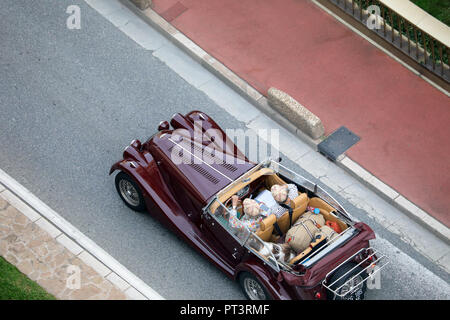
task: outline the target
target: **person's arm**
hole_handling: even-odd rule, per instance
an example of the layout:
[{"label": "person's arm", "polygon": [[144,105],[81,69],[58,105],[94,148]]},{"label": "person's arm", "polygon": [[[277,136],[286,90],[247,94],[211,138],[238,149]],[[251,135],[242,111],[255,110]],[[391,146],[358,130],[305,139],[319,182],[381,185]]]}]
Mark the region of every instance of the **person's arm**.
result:
[{"label": "person's arm", "polygon": [[288,198],[292,200],[294,200],[298,195],[298,189],[296,185],[294,184],[288,184]]},{"label": "person's arm", "polygon": [[230,214],[231,215],[235,217],[236,218],[238,217],[238,213],[236,209],[233,208],[229,210]]},{"label": "person's arm", "polygon": [[231,197],[232,203],[232,209],[226,209],[222,207],[223,210],[221,210],[221,215],[226,218],[229,218],[230,213],[230,211],[232,215],[237,216],[237,212],[236,207],[237,209],[237,205],[239,202],[239,198],[235,195]]},{"label": "person's arm", "polygon": [[239,201],[239,197],[236,195],[234,195],[230,198],[232,198],[232,205],[233,209],[236,209],[237,206]]},{"label": "person's arm", "polygon": [[237,209],[237,205],[239,201],[239,199],[237,196],[233,196],[232,199],[232,208],[233,209],[229,210],[230,214],[228,221],[229,226],[233,229],[239,230],[245,227],[240,219],[239,221]]},{"label": "person's arm", "polygon": [[238,214],[237,209],[236,209],[239,202],[239,197],[237,195],[233,195],[232,198],[232,209],[229,211],[231,215],[232,215],[237,218],[238,218]]},{"label": "person's arm", "polygon": [[276,204],[270,208],[269,216],[271,214],[275,214],[277,218],[281,216],[286,210],[286,209],[282,207],[278,204]]}]

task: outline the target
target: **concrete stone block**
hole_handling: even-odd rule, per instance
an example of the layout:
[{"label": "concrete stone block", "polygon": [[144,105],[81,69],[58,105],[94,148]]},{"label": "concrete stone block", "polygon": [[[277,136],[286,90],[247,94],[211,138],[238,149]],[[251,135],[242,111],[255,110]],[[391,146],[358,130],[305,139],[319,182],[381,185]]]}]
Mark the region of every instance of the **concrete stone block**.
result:
[{"label": "concrete stone block", "polygon": [[148,8],[152,5],[152,1],[150,0],[130,0],[131,2],[137,6],[140,10],[144,10]]},{"label": "concrete stone block", "polygon": [[325,134],[324,127],[319,117],[318,117],[297,101],[286,93],[275,88],[269,88],[267,97],[270,105],[287,118],[300,129],[313,139],[318,139]]}]

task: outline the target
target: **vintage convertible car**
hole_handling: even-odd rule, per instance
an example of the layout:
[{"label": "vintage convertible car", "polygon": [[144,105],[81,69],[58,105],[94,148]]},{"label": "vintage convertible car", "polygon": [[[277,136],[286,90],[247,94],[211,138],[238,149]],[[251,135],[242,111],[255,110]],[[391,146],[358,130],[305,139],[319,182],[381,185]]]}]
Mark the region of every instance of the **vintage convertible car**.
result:
[{"label": "vintage convertible car", "polygon": [[[276,299],[363,299],[368,283],[385,264],[385,256],[377,253],[368,242],[376,237],[371,228],[362,222],[356,222],[348,212],[327,193],[318,186],[280,164],[281,159],[264,161],[258,164],[249,161],[217,124],[205,112],[193,111],[185,115],[175,114],[169,122],[161,121],[156,133],[144,143],[134,140],[125,148],[122,159],[112,166],[110,172],[118,171],[115,181],[117,191],[127,206],[137,211],[148,211],[193,246],[227,275],[239,282],[246,297],[253,300]],[[298,189],[298,196],[290,204],[291,209],[277,219],[273,214],[263,219],[256,231],[245,230],[237,235],[233,232],[224,216],[231,208],[230,198],[237,194],[239,198],[256,197],[274,184],[294,183]],[[277,260],[269,244],[282,242],[287,231],[293,223],[303,215],[309,206],[318,208],[326,220],[337,223],[341,231],[332,241],[320,236],[312,240],[309,247],[288,261]],[[228,161],[213,159],[218,154]],[[220,133],[214,136],[211,132]]]}]

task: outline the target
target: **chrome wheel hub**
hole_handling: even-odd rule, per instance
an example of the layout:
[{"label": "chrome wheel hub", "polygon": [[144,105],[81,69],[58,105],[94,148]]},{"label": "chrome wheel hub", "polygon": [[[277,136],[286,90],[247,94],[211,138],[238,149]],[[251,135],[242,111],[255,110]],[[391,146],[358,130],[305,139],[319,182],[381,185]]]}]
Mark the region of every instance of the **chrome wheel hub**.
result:
[{"label": "chrome wheel hub", "polygon": [[259,283],[253,279],[247,277],[244,281],[244,287],[247,294],[251,300],[265,300],[266,296],[263,289]]},{"label": "chrome wheel hub", "polygon": [[130,205],[134,206],[138,206],[139,204],[139,197],[138,193],[136,189],[129,181],[125,180],[120,180],[119,185],[119,189],[122,196]]}]

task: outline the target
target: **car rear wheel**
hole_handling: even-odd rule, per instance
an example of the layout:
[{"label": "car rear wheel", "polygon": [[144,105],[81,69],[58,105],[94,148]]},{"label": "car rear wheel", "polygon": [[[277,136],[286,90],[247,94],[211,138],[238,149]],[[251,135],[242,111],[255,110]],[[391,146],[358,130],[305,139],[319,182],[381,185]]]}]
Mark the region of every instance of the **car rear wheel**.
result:
[{"label": "car rear wheel", "polygon": [[247,272],[243,272],[239,277],[239,282],[245,296],[250,300],[271,300],[271,296],[270,296],[265,288],[255,276]]},{"label": "car rear wheel", "polygon": [[116,189],[119,195],[126,205],[132,209],[139,212],[145,211],[145,205],[143,196],[141,191],[138,185],[129,175],[122,171],[116,175],[115,180]]},{"label": "car rear wheel", "polygon": [[347,263],[337,270],[329,280],[329,284],[332,284],[331,288],[337,293],[329,292],[330,299],[337,300],[363,300],[367,288],[363,268],[353,263]]}]

